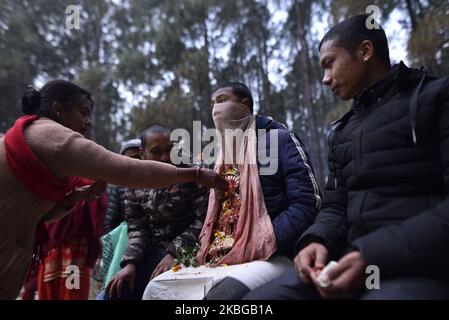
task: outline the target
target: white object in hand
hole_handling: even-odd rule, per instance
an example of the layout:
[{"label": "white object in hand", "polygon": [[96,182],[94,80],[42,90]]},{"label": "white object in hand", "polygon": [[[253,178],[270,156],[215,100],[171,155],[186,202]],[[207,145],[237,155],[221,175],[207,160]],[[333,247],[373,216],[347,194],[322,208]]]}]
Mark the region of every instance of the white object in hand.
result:
[{"label": "white object in hand", "polygon": [[330,261],[323,269],[319,274],[316,280],[319,285],[324,288],[328,287],[331,285],[331,281],[329,279],[328,274],[336,265],[337,267],[337,262],[335,261]]}]

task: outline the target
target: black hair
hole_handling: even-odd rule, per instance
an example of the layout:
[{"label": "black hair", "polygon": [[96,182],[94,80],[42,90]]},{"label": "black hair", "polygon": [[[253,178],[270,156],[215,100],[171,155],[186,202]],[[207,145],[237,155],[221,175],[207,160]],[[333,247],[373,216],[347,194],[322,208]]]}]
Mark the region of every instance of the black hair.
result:
[{"label": "black hair", "polygon": [[143,130],[140,135],[142,149],[143,148],[145,147],[146,139],[149,136],[153,134],[167,134],[169,137],[171,133],[170,129],[167,128],[157,124],[155,125],[153,125]]},{"label": "black hair", "polygon": [[21,108],[23,113],[27,115],[36,115],[50,117],[51,119],[51,107],[53,102],[57,101],[65,108],[69,108],[79,101],[83,98],[87,98],[91,103],[93,108],[93,101],[90,92],[71,82],[63,80],[54,80],[45,84],[39,91],[35,87],[30,86],[26,89],[21,99]]},{"label": "black hair", "polygon": [[232,88],[232,92],[241,100],[245,98],[247,98],[248,99],[250,104],[249,107],[252,113],[253,109],[253,98],[250,89],[244,84],[240,82],[227,82],[221,84],[216,87],[215,86],[214,92],[221,88],[225,88],[230,87]]},{"label": "black hair", "polygon": [[372,42],[374,49],[374,54],[389,68],[391,64],[389,54],[388,43],[384,29],[378,24],[378,28],[374,27],[371,29],[367,28],[366,22],[370,19],[370,15],[366,14],[354,16],[339,23],[330,29],[324,36],[319,45],[319,51],[325,42],[333,40],[335,44],[347,50],[354,57],[356,48],[365,40],[368,40]]}]

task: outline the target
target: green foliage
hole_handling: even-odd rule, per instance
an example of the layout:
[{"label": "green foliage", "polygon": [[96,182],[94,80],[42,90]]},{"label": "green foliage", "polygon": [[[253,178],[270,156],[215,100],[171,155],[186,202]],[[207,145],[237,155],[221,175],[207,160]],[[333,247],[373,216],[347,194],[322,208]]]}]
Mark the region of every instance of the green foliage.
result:
[{"label": "green foliage", "polygon": [[199,266],[199,263],[196,258],[197,253],[200,248],[199,244],[196,243],[195,245],[186,247],[187,248],[178,248],[177,252],[177,256],[174,263],[179,264],[188,267],[190,266],[195,267]]}]

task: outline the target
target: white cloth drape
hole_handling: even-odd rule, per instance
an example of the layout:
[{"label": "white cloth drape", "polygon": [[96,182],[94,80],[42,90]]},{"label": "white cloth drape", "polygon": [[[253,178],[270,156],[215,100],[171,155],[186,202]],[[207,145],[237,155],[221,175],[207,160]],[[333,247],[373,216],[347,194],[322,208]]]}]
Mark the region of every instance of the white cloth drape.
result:
[{"label": "white cloth drape", "polygon": [[231,277],[245,284],[248,288],[252,290],[277,277],[286,269],[292,266],[292,261],[283,256],[275,256],[266,261],[255,261],[247,263],[235,265],[215,267],[210,267],[206,265],[195,267],[182,268],[176,272],[170,270],[153,279],[147,286],[143,296],[143,300],[202,300],[212,288],[226,277]]}]

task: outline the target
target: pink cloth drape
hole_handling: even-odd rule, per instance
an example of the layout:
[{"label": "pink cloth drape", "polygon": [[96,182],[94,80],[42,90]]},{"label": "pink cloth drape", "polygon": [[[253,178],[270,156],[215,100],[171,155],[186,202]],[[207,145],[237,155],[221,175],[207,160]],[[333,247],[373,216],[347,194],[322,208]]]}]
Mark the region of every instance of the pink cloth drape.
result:
[{"label": "pink cloth drape", "polygon": [[[226,102],[214,105],[213,116],[217,130],[221,135],[222,149],[218,156],[215,168],[216,173],[224,171],[227,152],[243,155],[242,161],[235,163],[240,173],[240,191],[241,203],[238,220],[234,235],[234,244],[231,250],[216,263],[221,264],[238,264],[258,260],[267,260],[276,250],[276,243],[274,231],[264,200],[256,160],[256,149],[255,118],[250,112],[247,106],[233,102]],[[208,249],[213,240],[213,235],[220,213],[221,205],[217,199],[215,191],[211,189],[207,214],[200,236],[200,248],[197,255],[198,261],[202,264],[207,263],[208,255]],[[240,145],[226,143],[224,135],[226,129],[240,129],[247,133],[247,139],[242,139]]]}]

